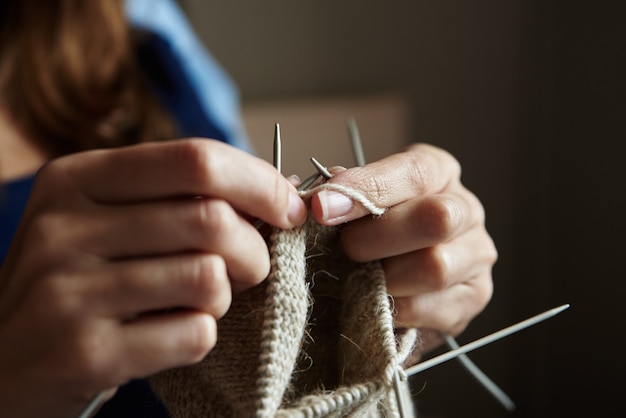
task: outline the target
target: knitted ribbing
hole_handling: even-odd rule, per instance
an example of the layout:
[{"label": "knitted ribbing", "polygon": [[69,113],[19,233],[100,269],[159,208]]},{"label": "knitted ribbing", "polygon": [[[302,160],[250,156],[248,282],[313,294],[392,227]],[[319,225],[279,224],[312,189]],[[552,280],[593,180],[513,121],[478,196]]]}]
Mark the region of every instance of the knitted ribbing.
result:
[{"label": "knitted ribbing", "polygon": [[[384,272],[379,262],[361,264],[350,261],[343,252],[337,240],[338,228],[320,226],[310,218],[304,226],[287,231],[275,230],[270,240],[272,269],[268,279],[260,285],[234,297],[230,310],[218,323],[218,341],[216,347],[200,364],[163,373],[152,379],[153,386],[174,417],[342,417],[346,416],[389,417],[398,416],[392,378],[399,364],[408,356],[415,339],[415,332],[404,333],[400,342],[394,334],[391,308],[385,285]],[[401,358],[398,353],[397,345],[403,346]]]},{"label": "knitted ribbing", "polygon": [[272,268],[268,283],[265,307],[265,317],[262,330],[260,352],[260,365],[258,370],[256,416],[260,418],[274,416],[281,403],[296,362],[305,328],[309,302],[307,284],[303,279],[305,274],[304,256],[306,248],[305,230],[301,227],[294,230],[275,232],[271,240]]}]

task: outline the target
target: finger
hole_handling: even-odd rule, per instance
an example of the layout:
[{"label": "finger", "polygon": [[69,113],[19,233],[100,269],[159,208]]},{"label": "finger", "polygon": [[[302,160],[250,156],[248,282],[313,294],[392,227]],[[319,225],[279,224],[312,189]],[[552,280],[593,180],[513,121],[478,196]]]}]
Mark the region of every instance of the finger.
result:
[{"label": "finger", "polygon": [[394,298],[394,304],[397,313],[395,319],[396,326],[405,327],[430,328],[435,330],[448,332],[452,335],[457,335],[463,331],[467,325],[478,313],[482,311],[492,296],[493,288],[491,277],[491,268],[486,268],[483,272],[474,278],[441,291],[430,292],[414,296]]},{"label": "finger", "polygon": [[395,297],[403,297],[443,290],[478,276],[487,268],[493,266],[497,257],[497,253],[490,237],[481,227],[475,229],[449,242],[435,246],[383,260],[388,292]]},{"label": "finger", "polygon": [[[229,276],[233,280],[244,283],[256,284],[265,278],[269,271],[269,258],[265,242],[258,232],[227,203],[221,200],[211,199],[181,199],[173,201],[163,201],[116,206],[110,205],[98,207],[95,214],[88,214],[95,219],[81,219],[82,214],[72,215],[76,231],[72,233],[66,230],[64,240],[82,243],[79,247],[92,254],[108,259],[115,259],[133,257],[146,257],[185,252],[198,252],[218,254],[226,261]],[[80,228],[84,224],[89,224],[91,228]]]},{"label": "finger", "polygon": [[215,346],[217,339],[217,327],[215,319],[207,314],[194,311],[178,311],[172,313],[145,317],[140,321],[127,324],[121,328],[121,336],[117,342],[116,346],[111,349],[114,358],[119,359],[119,363],[114,366],[125,373],[124,380],[141,377],[145,377],[166,369],[189,365],[199,361]]},{"label": "finger", "polygon": [[45,170],[55,172],[90,198],[98,202],[123,203],[161,199],[180,196],[209,196],[222,198],[240,210],[281,228],[289,228],[304,221],[306,214],[306,209],[293,186],[268,163],[228,145],[212,140],[196,139],[170,141],[145,144],[111,150],[92,151],[62,158],[49,165]]},{"label": "finger", "polygon": [[[348,169],[333,176],[329,181],[357,191],[362,194],[376,206],[384,208],[393,206],[410,199],[442,191],[453,181],[457,181],[460,176],[460,166],[452,156],[443,150],[424,144],[411,146],[406,152],[396,154],[365,166]],[[356,203],[344,194],[329,190],[322,190],[312,197],[312,211],[318,222],[327,225],[335,225],[362,217],[370,213],[361,205]]]},{"label": "finger", "polygon": [[95,310],[102,315],[125,321],[135,320],[148,313],[181,308],[205,312],[218,319],[225,314],[231,304],[231,288],[228,278],[224,261],[221,257],[214,255],[188,254],[158,259],[127,260],[109,264],[98,269],[90,280],[88,292],[84,298],[90,301],[90,309]]},{"label": "finger", "polygon": [[366,261],[390,257],[425,248],[450,240],[466,231],[472,226],[480,224],[484,218],[482,207],[474,198],[469,199],[467,194],[454,193],[456,194],[437,194],[406,201],[393,207],[381,218],[365,218],[346,226],[342,232],[341,240],[347,254],[356,261]]}]

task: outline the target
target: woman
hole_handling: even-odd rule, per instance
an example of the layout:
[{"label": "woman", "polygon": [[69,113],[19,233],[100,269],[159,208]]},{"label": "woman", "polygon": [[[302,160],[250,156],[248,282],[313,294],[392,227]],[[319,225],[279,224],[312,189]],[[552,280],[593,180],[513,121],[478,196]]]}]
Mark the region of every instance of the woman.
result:
[{"label": "woman", "polygon": [[[122,1],[36,0],[6,0],[0,3],[0,179],[4,184],[0,206],[0,232],[5,247],[10,247],[0,271],[0,410],[7,416],[67,417],[77,414],[94,394],[109,388],[111,395],[126,382],[98,416],[158,416],[166,413],[141,379],[164,369],[196,363],[212,349],[218,336],[216,320],[224,314],[237,293],[264,280],[270,268],[266,242],[249,221],[258,218],[282,229],[303,223],[307,209],[290,183],[268,164],[230,145],[241,143],[236,124],[224,109],[234,105],[223,77],[208,85],[193,69],[196,64],[211,65],[207,55],[181,50],[175,35],[190,36],[166,29],[158,16],[175,17],[173,28],[185,25],[171,1],[150,2],[149,17],[142,21],[140,2],[127,3],[134,29],[128,26]],[[426,351],[439,343],[437,330],[458,335],[491,298],[491,269],[497,254],[484,226],[483,208],[475,196],[461,185],[459,164],[447,153],[429,145],[415,145],[406,151],[374,163],[337,173],[331,181],[355,188],[389,211],[383,219],[373,219],[345,195],[324,191],[313,198],[311,209],[319,223],[330,225],[351,222],[340,237],[347,254],[358,261],[382,259],[397,311],[397,324],[422,328]],[[210,139],[166,140],[196,136]]]}]

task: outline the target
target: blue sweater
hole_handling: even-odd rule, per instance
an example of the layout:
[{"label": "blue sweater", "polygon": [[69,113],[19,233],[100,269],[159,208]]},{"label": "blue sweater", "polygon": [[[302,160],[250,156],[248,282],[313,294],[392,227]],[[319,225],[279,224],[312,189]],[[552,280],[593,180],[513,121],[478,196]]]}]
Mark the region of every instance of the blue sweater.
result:
[{"label": "blue sweater", "polygon": [[[225,73],[202,46],[176,3],[170,0],[127,0],[126,7],[128,18],[134,26],[147,31],[150,35],[146,43],[137,48],[137,55],[144,68],[151,70],[147,75],[158,98],[170,112],[177,123],[180,137],[196,136],[217,139],[248,150],[247,143],[238,113],[238,96],[234,85]],[[146,380],[135,380],[121,387],[113,399],[106,403],[97,414],[98,418],[148,417],[152,418],[167,417],[167,411],[153,393]],[[25,206],[34,180],[34,175],[0,185],[0,266],[5,257]]]}]

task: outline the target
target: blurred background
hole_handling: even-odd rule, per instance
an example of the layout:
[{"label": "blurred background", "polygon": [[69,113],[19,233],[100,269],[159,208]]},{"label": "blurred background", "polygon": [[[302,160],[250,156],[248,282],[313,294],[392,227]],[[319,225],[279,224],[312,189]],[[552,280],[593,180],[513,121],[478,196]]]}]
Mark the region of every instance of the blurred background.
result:
[{"label": "blurred background", "polygon": [[461,344],[563,303],[572,303],[572,308],[554,319],[469,355],[518,404],[517,412],[507,413],[453,361],[412,378],[421,417],[543,417],[614,416],[620,411],[625,369],[623,328],[626,297],[625,163],[626,119],[626,3],[620,1],[502,0],[401,0],[385,2],[371,0],[263,1],[224,1],[180,0],[205,44],[235,80],[241,89],[247,128],[260,155],[270,155],[274,121],[281,123],[288,170],[307,176],[312,170],[307,157],[316,156],[327,165],[352,165],[345,126],[346,117],[356,117],[369,161],[399,150],[410,142],[427,141],[449,150],[462,162],[464,183],[480,197],[487,210],[487,225],[501,254],[494,271],[495,291],[491,304],[458,339]]}]

